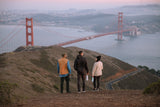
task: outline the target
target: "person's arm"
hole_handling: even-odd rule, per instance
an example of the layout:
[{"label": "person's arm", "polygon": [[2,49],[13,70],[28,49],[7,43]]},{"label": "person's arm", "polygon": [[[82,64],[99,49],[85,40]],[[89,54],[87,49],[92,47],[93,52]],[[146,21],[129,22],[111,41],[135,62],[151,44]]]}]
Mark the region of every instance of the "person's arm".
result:
[{"label": "person's arm", "polygon": [[103,69],[103,62],[102,64],[102,71]]},{"label": "person's arm", "polygon": [[74,69],[77,70],[77,59],[75,59],[74,64]]},{"label": "person's arm", "polygon": [[92,70],[92,77],[93,77],[96,70],[96,63],[94,63]]},{"label": "person's arm", "polygon": [[71,68],[68,60],[67,65],[67,66],[69,73],[70,75],[71,73]]},{"label": "person's arm", "polygon": [[87,75],[89,73],[88,66],[86,59],[85,60],[85,68],[87,72]]},{"label": "person's arm", "polygon": [[57,62],[57,63],[58,75],[59,73],[59,68],[60,70],[59,66],[59,62]]}]

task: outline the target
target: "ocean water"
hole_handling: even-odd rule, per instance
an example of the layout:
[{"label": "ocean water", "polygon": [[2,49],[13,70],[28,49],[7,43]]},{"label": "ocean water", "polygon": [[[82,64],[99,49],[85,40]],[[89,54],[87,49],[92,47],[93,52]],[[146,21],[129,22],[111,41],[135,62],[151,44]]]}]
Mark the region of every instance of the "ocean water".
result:
[{"label": "ocean water", "polygon": [[157,34],[151,34],[143,35],[136,37],[124,37],[124,40],[122,41],[117,41],[117,35],[111,35],[102,37],[87,41],[85,41],[69,45],[67,46],[76,46],[96,51],[110,56],[115,57],[128,63],[136,66],[140,65],[144,65],[157,70],[158,69],[160,69],[160,33],[155,33]]},{"label": "ocean water", "polygon": [[[140,36],[136,37],[126,37],[128,36],[123,37],[124,41],[117,41],[117,35],[110,35],[85,41],[80,42],[72,44],[66,46],[64,47],[73,46],[89,49],[101,53],[117,58],[135,66],[141,65],[145,65],[151,68],[158,69],[160,69],[160,31],[159,33],[151,34],[144,34]],[[69,28],[59,27],[55,27],[49,26],[51,27],[45,26],[34,26],[34,45],[39,46],[48,46],[67,41],[76,39],[82,37],[89,36],[97,34],[95,33],[90,31],[86,31],[82,29]],[[25,26],[5,25],[0,25],[0,53],[9,52],[14,50],[18,47],[21,46],[25,46]],[[14,30],[15,33],[8,35]]]}]

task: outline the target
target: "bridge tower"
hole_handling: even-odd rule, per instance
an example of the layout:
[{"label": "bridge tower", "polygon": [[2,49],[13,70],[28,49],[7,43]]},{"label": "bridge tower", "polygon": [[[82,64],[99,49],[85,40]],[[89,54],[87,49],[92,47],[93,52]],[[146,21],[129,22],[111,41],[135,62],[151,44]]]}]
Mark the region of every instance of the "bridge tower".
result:
[{"label": "bridge tower", "polygon": [[34,45],[33,36],[33,18],[28,19],[30,18],[26,18],[26,46],[33,46]]},{"label": "bridge tower", "polygon": [[123,34],[123,12],[119,12],[118,15],[118,40],[122,40]]}]

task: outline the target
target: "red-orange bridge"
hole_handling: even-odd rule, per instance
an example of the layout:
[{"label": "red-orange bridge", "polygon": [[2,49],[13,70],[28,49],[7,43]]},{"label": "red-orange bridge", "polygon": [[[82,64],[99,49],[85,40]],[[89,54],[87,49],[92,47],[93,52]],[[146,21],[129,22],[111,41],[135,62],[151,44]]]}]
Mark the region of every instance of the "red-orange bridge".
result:
[{"label": "red-orange bridge", "polygon": [[[90,36],[85,37],[73,40],[61,43],[55,45],[59,46],[63,46],[67,45],[78,42],[86,40],[94,39],[95,38],[104,36],[113,34],[117,34],[123,32],[134,31],[134,29],[129,29],[121,31],[116,31],[103,34],[101,34]],[[119,40],[123,40],[121,39],[116,39]]]},{"label": "red-orange bridge", "polygon": [[[117,40],[123,40],[123,36],[124,32],[128,34],[129,32],[129,35],[137,35],[137,28],[131,28],[133,27],[129,28],[123,29],[123,14],[124,13],[120,12],[118,14],[118,30],[116,31],[106,33],[102,34],[100,34],[84,37],[78,39],[72,40],[69,41],[56,44],[54,45],[61,46],[68,45],[74,43],[86,40],[94,39],[95,38],[109,35],[113,34],[117,34]],[[34,46],[33,25],[33,18],[26,18],[26,25],[25,23],[26,27],[26,46]],[[9,44],[9,43],[18,33],[22,31],[22,28],[17,31],[16,30],[18,26],[20,26],[20,23],[19,25],[18,24],[16,28],[15,26],[15,29],[2,39],[0,41],[0,52],[2,49],[2,52],[4,48],[5,49],[4,47],[8,44]],[[62,35],[65,36],[67,35]]]},{"label": "red-orange bridge", "polygon": [[[60,46],[62,46],[67,45],[78,42],[86,40],[88,40],[103,36],[114,34],[118,34],[117,38],[118,36],[117,40],[122,40],[123,32],[131,32],[136,35],[136,29],[129,29],[123,30],[123,14],[124,13],[120,12],[118,14],[118,31],[110,32],[108,33],[95,35],[81,38],[65,42],[57,44],[55,45]],[[33,21],[32,17],[31,19],[26,18],[26,46],[32,46],[34,45],[33,38]],[[32,24],[28,25],[28,23],[29,22]]]}]

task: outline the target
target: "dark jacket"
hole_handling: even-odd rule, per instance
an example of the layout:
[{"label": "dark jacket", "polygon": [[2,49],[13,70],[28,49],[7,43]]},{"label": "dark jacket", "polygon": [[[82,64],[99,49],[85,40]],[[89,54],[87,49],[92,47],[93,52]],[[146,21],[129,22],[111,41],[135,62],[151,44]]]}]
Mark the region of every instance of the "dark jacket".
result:
[{"label": "dark jacket", "polygon": [[79,54],[75,60],[74,65],[74,69],[80,74],[85,74],[89,72],[86,59],[84,59],[86,58],[80,55]]}]

